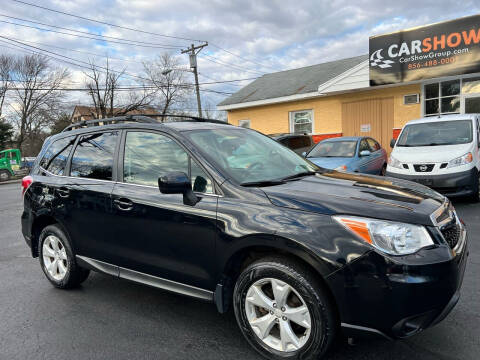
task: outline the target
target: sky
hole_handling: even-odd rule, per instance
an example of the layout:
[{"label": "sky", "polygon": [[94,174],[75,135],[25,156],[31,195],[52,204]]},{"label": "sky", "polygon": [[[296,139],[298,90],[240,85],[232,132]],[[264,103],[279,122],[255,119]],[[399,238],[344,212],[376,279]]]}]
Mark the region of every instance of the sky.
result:
[{"label": "sky", "polygon": [[[152,60],[161,53],[166,51],[177,57],[183,67],[188,68],[188,56],[180,53],[180,49],[207,41],[209,45],[200,52],[198,59],[199,80],[201,84],[203,108],[212,109],[224,98],[263,74],[306,66],[368,53],[368,37],[436,22],[480,13],[480,0],[465,0],[460,2],[441,0],[405,0],[401,1],[379,0],[303,0],[291,1],[269,0],[265,1],[189,0],[24,0],[29,3],[71,14],[129,28],[133,30],[102,24],[50,11],[11,0],[2,0],[0,12],[0,53],[24,54],[33,51],[42,52],[46,50],[78,61],[104,63],[107,55],[113,68],[119,70],[126,68],[128,73],[142,76],[143,62]],[[100,35],[143,42],[144,47],[104,40],[95,40],[68,35],[69,31],[47,26],[52,25]],[[52,59],[55,65],[68,67],[71,72],[71,86],[83,87],[85,79],[81,67]],[[68,95],[68,104],[89,104],[84,93],[72,93]],[[203,83],[241,79],[251,79],[232,83],[208,84]],[[54,30],[68,33],[62,34],[36,29],[31,27]],[[184,109],[193,111],[195,103],[191,104]],[[193,75],[187,74],[186,78],[193,83]],[[31,21],[47,24],[41,26]],[[130,84],[133,79],[124,79]],[[11,23],[27,25],[32,27],[16,25]],[[34,46],[43,50],[27,47]]]}]

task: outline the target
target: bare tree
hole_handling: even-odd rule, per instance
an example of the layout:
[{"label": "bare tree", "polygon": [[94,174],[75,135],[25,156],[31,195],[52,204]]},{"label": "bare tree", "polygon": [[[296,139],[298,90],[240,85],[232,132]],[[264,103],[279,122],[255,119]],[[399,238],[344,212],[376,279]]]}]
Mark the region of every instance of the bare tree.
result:
[{"label": "bare tree", "polygon": [[105,66],[99,66],[90,61],[90,70],[83,73],[87,77],[86,86],[94,109],[91,115],[95,118],[105,118],[115,116],[123,115],[131,111],[140,109],[152,103],[154,91],[143,85],[136,85],[137,89],[123,91],[121,84],[122,80],[125,76],[125,68],[119,71],[112,69],[107,58]]},{"label": "bare tree", "polygon": [[12,74],[14,69],[14,58],[11,56],[2,54],[0,57],[0,119],[2,116],[2,111],[6,96],[8,90],[10,86],[12,78]]},{"label": "bare tree", "polygon": [[11,107],[16,115],[15,120],[17,124],[18,135],[16,140],[17,146],[21,149],[28,136],[33,138],[51,124],[51,117],[48,115],[51,110],[57,107],[64,95],[61,89],[63,83],[69,76],[69,71],[65,68],[54,68],[49,62],[47,58],[41,55],[34,54],[28,55],[14,59],[14,78],[19,81],[19,85],[15,89],[13,97],[13,104]]},{"label": "bare tree", "polygon": [[185,86],[185,70],[181,70],[177,58],[166,52],[164,52],[153,61],[144,63],[144,71],[147,78],[148,79],[147,84],[156,88],[159,99],[158,107],[161,108],[162,115],[166,114],[173,105],[185,101],[186,97],[191,91],[191,86]]}]

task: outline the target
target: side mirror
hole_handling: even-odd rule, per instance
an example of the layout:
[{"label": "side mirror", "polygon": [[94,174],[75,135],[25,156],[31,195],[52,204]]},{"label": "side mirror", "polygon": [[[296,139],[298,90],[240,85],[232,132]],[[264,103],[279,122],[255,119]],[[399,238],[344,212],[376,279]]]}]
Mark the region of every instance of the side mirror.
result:
[{"label": "side mirror", "polygon": [[359,157],[363,157],[371,155],[371,152],[368,150],[364,150],[362,151],[361,151],[359,155],[361,156]]},{"label": "side mirror", "polygon": [[183,194],[183,201],[185,205],[194,206],[199,200],[193,191],[190,180],[187,175],[183,172],[171,172],[158,178],[158,184],[160,192],[164,194]]},{"label": "side mirror", "polygon": [[301,156],[305,158],[306,158],[307,152],[305,151],[303,152],[302,152]]},{"label": "side mirror", "polygon": [[393,149],[396,143],[396,139],[391,139],[390,143],[390,147]]}]

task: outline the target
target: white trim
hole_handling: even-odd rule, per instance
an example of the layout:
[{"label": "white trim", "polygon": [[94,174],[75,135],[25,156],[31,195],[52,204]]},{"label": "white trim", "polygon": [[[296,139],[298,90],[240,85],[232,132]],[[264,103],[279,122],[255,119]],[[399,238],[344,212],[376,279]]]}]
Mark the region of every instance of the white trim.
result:
[{"label": "white trim", "polygon": [[314,113],[313,109],[302,109],[304,110],[299,110],[289,111],[289,126],[290,132],[291,134],[295,134],[294,129],[294,125],[292,119],[293,119],[292,115],[299,112],[310,112],[311,116],[311,123],[312,131],[307,134],[312,135],[315,128],[314,119]]},{"label": "white trim", "polygon": [[[341,80],[342,80],[362,69],[366,66],[368,70],[369,60],[365,60],[365,61],[353,67],[322,84],[318,87],[318,92],[321,94],[325,94],[325,92],[322,93],[322,91],[333,85]],[[363,87],[358,87],[358,88],[362,88]],[[356,88],[352,88],[352,89],[356,89]]]},{"label": "white trim", "polygon": [[312,98],[322,95],[317,92],[309,92],[311,93],[298,94],[280,97],[276,98],[272,98],[261,100],[247,102],[234,104],[217,106],[217,110],[229,110],[259,106],[270,104],[280,103]]}]

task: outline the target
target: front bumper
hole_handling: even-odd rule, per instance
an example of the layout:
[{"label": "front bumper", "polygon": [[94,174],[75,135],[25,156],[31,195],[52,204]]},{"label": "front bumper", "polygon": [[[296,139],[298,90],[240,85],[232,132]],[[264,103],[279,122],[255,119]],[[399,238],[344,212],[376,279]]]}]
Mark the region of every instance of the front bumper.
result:
[{"label": "front bumper", "polygon": [[[368,253],[327,278],[327,282],[332,290],[338,306],[343,330],[349,336],[369,335],[382,336],[388,338],[406,338],[440,322],[448,315],[458,301],[468,255],[466,232],[461,241],[454,251],[445,245],[432,249],[421,250],[415,254],[396,261],[386,257],[372,250]],[[440,259],[444,257],[444,261],[436,262],[426,259]]]},{"label": "front bumper", "polygon": [[425,173],[420,173],[412,175],[401,174],[387,171],[386,176],[412,181],[425,185],[447,196],[467,196],[472,194],[475,189],[473,184],[473,180],[475,177],[476,168],[472,168],[471,170],[455,173],[439,175],[425,175]]}]

